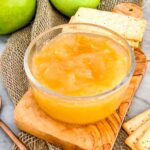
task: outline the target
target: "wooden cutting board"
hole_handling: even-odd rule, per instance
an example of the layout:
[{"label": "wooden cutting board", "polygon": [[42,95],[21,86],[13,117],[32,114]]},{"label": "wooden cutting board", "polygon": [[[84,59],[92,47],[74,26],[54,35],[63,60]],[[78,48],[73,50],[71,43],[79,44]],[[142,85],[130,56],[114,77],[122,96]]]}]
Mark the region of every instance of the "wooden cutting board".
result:
[{"label": "wooden cutting board", "polygon": [[122,103],[117,111],[107,118],[96,123],[88,125],[80,126],[71,125],[55,121],[44,113],[39,107],[33,99],[31,91],[28,91],[23,97],[15,109],[14,115],[15,121],[17,125],[20,129],[50,142],[65,149],[74,150],[84,149],[85,150],[111,150],[121,127],[123,121],[134,96],[136,91],[138,88],[146,70],[147,62],[146,56],[144,54],[140,49],[135,49],[136,62],[136,66],[135,71],[128,88],[124,97]]}]

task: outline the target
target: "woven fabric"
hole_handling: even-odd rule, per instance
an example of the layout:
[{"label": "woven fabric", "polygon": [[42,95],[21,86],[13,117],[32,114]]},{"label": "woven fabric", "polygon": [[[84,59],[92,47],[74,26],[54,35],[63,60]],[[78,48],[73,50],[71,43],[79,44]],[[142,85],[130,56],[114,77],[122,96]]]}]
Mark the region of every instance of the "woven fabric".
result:
[{"label": "woven fabric", "polygon": [[[35,17],[32,23],[27,26],[29,27],[26,27],[13,34],[12,35],[9,39],[7,43],[6,48],[1,58],[1,71],[2,79],[5,85],[11,100],[13,101],[14,105],[16,105],[24,93],[27,91],[28,87],[28,81],[24,71],[23,64],[23,62],[24,54],[31,40],[38,36],[40,33],[47,29],[60,24],[66,23],[68,20],[63,16],[56,11],[51,5],[49,1],[50,0],[37,0],[37,9]],[[19,136],[20,140],[22,140],[30,150],[58,150],[60,149],[46,142],[28,134],[23,132],[20,132]],[[133,2],[138,4],[141,5],[141,0],[102,0],[101,4],[99,7],[99,9],[110,11],[111,11],[115,4],[119,3],[120,2]],[[120,133],[118,136],[116,143],[114,147],[114,150],[122,150],[129,149],[124,145],[124,140],[127,136],[123,130],[122,129]],[[20,150],[14,145],[12,149],[13,150]]]}]

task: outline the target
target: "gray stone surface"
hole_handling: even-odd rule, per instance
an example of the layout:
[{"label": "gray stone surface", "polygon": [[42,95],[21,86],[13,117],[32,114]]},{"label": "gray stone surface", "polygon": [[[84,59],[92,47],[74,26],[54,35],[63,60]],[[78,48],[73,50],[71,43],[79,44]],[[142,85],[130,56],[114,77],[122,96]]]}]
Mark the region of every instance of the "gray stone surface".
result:
[{"label": "gray stone surface", "polygon": [[[145,17],[148,21],[148,26],[144,37],[143,46],[142,44],[143,50],[147,56],[149,61],[148,66],[148,68],[144,78],[139,89],[138,90],[135,96],[132,104],[128,113],[128,117],[132,117],[148,108],[150,108],[150,8],[149,10],[150,4],[150,0],[147,0],[144,6],[144,9]],[[2,96],[3,102],[3,108],[1,111],[0,116],[5,123],[7,123],[10,128],[17,134],[18,133],[18,129],[16,128],[14,123],[13,120],[13,110],[14,108],[12,103],[8,96],[8,95],[1,81],[0,82],[0,95]],[[12,145],[12,141],[3,133],[1,129],[0,130],[0,150],[10,150]],[[3,52],[5,45],[6,42],[9,37],[10,36],[0,36],[0,54]]]},{"label": "gray stone surface", "polygon": [[[15,125],[13,121],[13,112],[14,108],[12,103],[8,96],[8,95],[4,86],[1,80],[0,81],[0,96],[2,96],[2,109],[0,111],[0,117],[12,130],[14,132],[17,134],[18,132],[18,130]],[[8,138],[6,134],[0,129],[0,150],[10,150],[12,145],[12,141]],[[10,37],[8,36],[0,36],[0,55],[3,51],[8,38]]]},{"label": "gray stone surface", "polygon": [[[5,89],[1,81],[0,82],[0,94],[2,97],[3,103],[0,115],[0,117],[12,130],[13,131],[17,134],[18,133],[18,129],[16,128],[14,123],[13,120],[13,112],[14,108],[12,103],[9,98]],[[12,141],[6,136],[8,135],[4,135],[6,134],[0,129],[0,150],[10,150],[12,145]]]}]

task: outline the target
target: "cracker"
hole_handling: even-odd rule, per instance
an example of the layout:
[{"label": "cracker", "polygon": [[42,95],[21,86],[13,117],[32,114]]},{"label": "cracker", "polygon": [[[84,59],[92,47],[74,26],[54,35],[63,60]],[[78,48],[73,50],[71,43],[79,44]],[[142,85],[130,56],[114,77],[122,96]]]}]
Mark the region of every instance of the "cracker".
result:
[{"label": "cracker", "polygon": [[141,137],[142,137],[145,132],[150,126],[150,120],[149,120],[141,126],[128,137],[125,141],[126,144],[133,150],[137,150],[136,145],[136,144]]},{"label": "cracker", "polygon": [[138,149],[139,150],[150,150],[150,127],[149,127],[144,134],[139,140],[136,145],[136,146]]},{"label": "cracker", "polygon": [[[134,48],[138,48],[139,46],[139,41],[127,40],[128,44],[132,47]],[[62,30],[64,31],[62,32],[69,32],[67,31],[77,32],[77,30],[80,30],[81,32],[82,28],[81,27],[79,28],[80,27],[76,28],[75,27],[71,29],[68,28],[67,30],[66,28]],[[98,33],[98,29],[95,30],[97,31],[93,31],[93,33]],[[74,20],[74,16],[70,19],[73,20]],[[83,32],[85,30],[83,27]],[[70,22],[71,24],[71,21]],[[75,23],[75,22],[74,21],[74,23]],[[88,31],[87,30],[87,32],[88,32]]]},{"label": "cracker", "polygon": [[139,46],[139,42],[128,40],[127,41],[131,47],[136,48],[140,47]]},{"label": "cracker", "polygon": [[140,114],[128,121],[123,124],[123,127],[126,132],[130,135],[132,133],[137,129],[143,124],[150,119],[150,109],[147,110]]},{"label": "cracker", "polygon": [[103,26],[108,28],[116,32],[121,35],[126,39],[136,41],[142,41],[143,36],[147,23],[145,19],[139,19],[132,17],[119,14],[111,12],[103,11],[98,10],[89,8],[80,8],[76,13],[74,17],[71,18],[70,23],[90,23]]}]

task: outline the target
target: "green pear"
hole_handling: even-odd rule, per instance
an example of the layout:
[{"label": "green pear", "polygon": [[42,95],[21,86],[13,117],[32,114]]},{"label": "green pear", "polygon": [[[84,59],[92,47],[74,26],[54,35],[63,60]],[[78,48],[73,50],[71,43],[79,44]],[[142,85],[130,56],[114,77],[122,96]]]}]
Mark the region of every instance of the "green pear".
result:
[{"label": "green pear", "polygon": [[0,0],[0,35],[7,34],[11,33],[23,27],[29,23],[32,19],[35,13],[36,7],[36,0]]},{"label": "green pear", "polygon": [[75,13],[78,9],[80,7],[97,8],[100,2],[100,0],[50,0],[54,7],[63,14],[69,17],[70,17],[75,14]]}]

